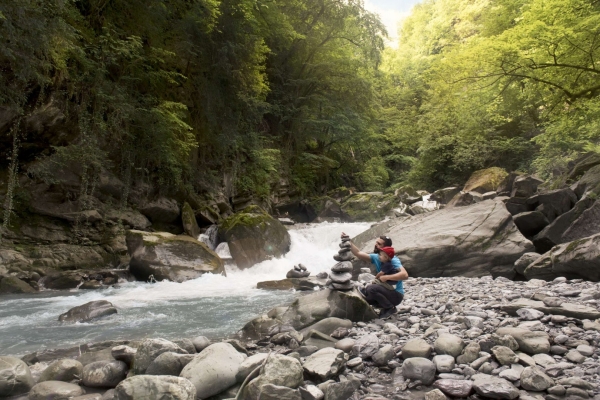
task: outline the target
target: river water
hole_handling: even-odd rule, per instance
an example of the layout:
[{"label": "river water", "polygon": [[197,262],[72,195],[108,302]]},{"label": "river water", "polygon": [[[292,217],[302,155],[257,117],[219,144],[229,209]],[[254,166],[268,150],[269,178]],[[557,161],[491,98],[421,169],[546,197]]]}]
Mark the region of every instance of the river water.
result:
[{"label": "river water", "polygon": [[[202,335],[212,338],[222,338],[237,331],[253,318],[276,306],[288,303],[300,294],[292,291],[268,291],[256,289],[256,283],[261,281],[283,279],[287,271],[299,262],[305,264],[313,275],[323,271],[328,271],[335,262],[331,257],[337,252],[340,234],[343,230],[352,237],[369,228],[369,223],[323,223],[293,226],[290,230],[291,250],[284,258],[265,261],[245,270],[239,270],[234,266],[227,267],[227,277],[209,274],[183,283],[163,282],[154,283],[134,282],[120,284],[118,288],[110,288],[99,290],[48,291],[33,295],[21,295],[3,296],[0,300],[0,355],[21,355],[38,350],[66,347],[105,340],[128,339],[132,340],[148,337],[160,337],[168,339],[189,338]],[[95,300],[109,300],[118,310],[118,314],[89,323],[65,324],[57,322],[58,316],[73,307]]]}]

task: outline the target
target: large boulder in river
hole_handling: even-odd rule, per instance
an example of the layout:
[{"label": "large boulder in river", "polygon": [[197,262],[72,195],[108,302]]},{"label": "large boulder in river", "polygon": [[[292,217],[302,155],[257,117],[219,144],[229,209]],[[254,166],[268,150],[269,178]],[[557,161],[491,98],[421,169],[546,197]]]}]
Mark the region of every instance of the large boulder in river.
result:
[{"label": "large boulder in river", "polygon": [[168,400],[196,400],[196,390],[193,384],[187,379],[179,377],[169,376],[160,376],[138,375],[126,379],[119,384],[115,389],[115,398],[121,400],[155,399]]},{"label": "large boulder in river", "polygon": [[199,277],[205,273],[225,274],[224,263],[215,252],[208,248],[204,243],[185,235],[175,235],[165,232],[147,232],[132,230],[127,232],[126,240],[128,251],[131,257],[130,266],[130,272],[139,280],[147,280],[152,274],[155,280],[169,280],[177,282],[181,282]]},{"label": "large boulder in river", "polygon": [[267,335],[274,325],[290,325],[298,331],[326,318],[333,317],[350,320],[354,322],[369,321],[378,317],[366,301],[355,291],[344,292],[335,290],[326,289],[297,298],[289,307],[278,307],[272,310],[268,314],[256,318],[248,323],[238,334],[243,338],[259,338]]},{"label": "large boulder in river", "polygon": [[463,188],[463,192],[477,192],[481,194],[496,190],[502,181],[506,178],[508,174],[504,169],[495,167],[485,169],[476,171],[475,170]]},{"label": "large boulder in river", "polygon": [[394,208],[399,204],[399,199],[393,194],[384,194],[380,192],[359,192],[351,195],[345,199],[341,206],[343,211],[348,215],[351,221],[377,221],[383,219]]},{"label": "large boulder in river", "polygon": [[309,222],[341,222],[349,221],[348,215],[343,211],[339,202],[331,197],[325,196],[313,198],[303,202],[309,218]]},{"label": "large boulder in river", "polygon": [[6,294],[29,293],[33,293],[37,291],[34,288],[24,281],[14,276],[4,276],[0,278],[0,294]]},{"label": "large boulder in river", "polygon": [[236,377],[240,364],[245,360],[246,356],[240,353],[229,343],[217,343],[209,346],[200,353],[188,364],[183,369],[180,376],[189,380],[195,386],[198,399],[204,399],[224,391],[237,383]]},{"label": "large boulder in river", "polygon": [[30,391],[34,384],[34,382],[29,368],[25,362],[17,358],[8,356],[0,356],[0,398],[14,396],[24,394]]},{"label": "large boulder in river", "polygon": [[365,252],[371,252],[374,246],[375,239],[381,235],[386,235],[392,238],[397,254],[411,276],[424,277],[455,276],[481,276],[489,274],[514,277],[514,263],[523,253],[535,251],[532,243],[524,237],[513,223],[511,214],[507,211],[500,199],[484,201],[467,207],[446,208],[432,213],[421,214],[407,219],[397,219],[378,223],[352,240]]},{"label": "large boulder in river", "polygon": [[227,241],[232,256],[238,267],[244,269],[271,258],[284,256],[290,250],[291,240],[288,231],[280,222],[271,216],[258,206],[250,206],[224,220],[219,227],[219,235]]},{"label": "large boulder in river", "polygon": [[578,278],[582,278],[594,281],[600,281],[600,246],[600,233],[592,236],[561,244],[553,248],[527,267],[524,272],[525,277],[529,279],[540,279],[551,280],[557,277]]},{"label": "large boulder in river", "polygon": [[116,308],[109,302],[105,300],[100,300],[94,301],[73,308],[58,317],[59,322],[87,322],[97,318],[99,318],[117,313]]}]

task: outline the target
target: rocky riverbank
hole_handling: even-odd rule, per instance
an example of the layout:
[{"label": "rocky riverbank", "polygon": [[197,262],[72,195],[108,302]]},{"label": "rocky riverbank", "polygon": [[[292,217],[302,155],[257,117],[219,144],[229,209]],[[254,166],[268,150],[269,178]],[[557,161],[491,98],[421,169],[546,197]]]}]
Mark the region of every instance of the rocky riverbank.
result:
[{"label": "rocky riverbank", "polygon": [[157,338],[134,342],[108,342],[71,349],[38,352],[24,357],[22,361],[9,357],[0,357],[0,377],[13,375],[12,381],[0,378],[0,395],[23,393],[20,398],[54,398],[52,393],[67,392],[77,399],[131,399],[154,398],[160,390],[167,399],[367,399],[437,399],[450,398],[543,399],[600,398],[600,313],[597,307],[600,297],[599,284],[576,279],[558,278],[549,282],[538,280],[517,282],[506,279],[451,277],[447,278],[411,278],[406,283],[406,296],[397,313],[387,320],[378,320],[358,295],[326,290],[307,295],[286,307],[278,307],[251,322],[232,339],[211,343],[204,337],[183,339],[172,342]]}]

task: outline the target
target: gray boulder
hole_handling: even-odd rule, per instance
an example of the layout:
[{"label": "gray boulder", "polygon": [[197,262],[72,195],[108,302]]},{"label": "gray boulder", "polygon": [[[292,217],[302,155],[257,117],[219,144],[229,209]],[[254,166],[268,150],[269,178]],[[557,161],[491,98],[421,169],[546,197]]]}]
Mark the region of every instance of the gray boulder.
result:
[{"label": "gray boulder", "polygon": [[[252,380],[244,390],[244,398],[255,399],[262,398],[263,388],[267,385],[273,385],[290,389],[296,389],[303,383],[303,371],[302,366],[297,359],[290,357],[276,354],[270,356],[265,364],[261,369],[260,375],[256,378]],[[283,392],[293,396],[290,392],[284,390]]]},{"label": "gray boulder", "polygon": [[128,378],[120,383],[115,389],[115,395],[114,399],[123,400],[153,399],[168,400],[196,400],[196,389],[192,383],[187,379],[179,377],[167,376],[159,376],[139,375]]},{"label": "gray boulder", "polygon": [[414,357],[421,358],[428,358],[431,354],[433,349],[424,339],[418,338],[408,340],[402,348],[402,358],[406,360]]},{"label": "gray boulder", "polygon": [[457,398],[465,398],[469,396],[472,390],[473,384],[474,383],[470,380],[441,379],[434,381],[433,387],[441,390],[444,394]]},{"label": "gray boulder", "polygon": [[60,381],[46,381],[36,384],[31,390],[28,397],[29,400],[60,400],[69,399],[74,397],[83,395],[86,391],[78,385]]},{"label": "gray boulder", "polygon": [[8,356],[0,356],[0,397],[7,397],[14,396],[26,393],[33,387],[34,383],[30,370],[26,363],[17,358]]},{"label": "gray boulder", "polygon": [[450,187],[448,188],[440,189],[432,193],[429,199],[430,201],[434,201],[441,204],[448,204],[456,194],[460,193],[461,189],[457,187]]},{"label": "gray boulder", "polygon": [[475,342],[471,342],[464,348],[461,355],[455,358],[459,364],[469,364],[479,358],[479,353],[481,350],[479,343]]},{"label": "gray boulder", "polygon": [[252,371],[263,364],[267,357],[269,353],[258,353],[251,356],[246,359],[240,364],[236,377],[237,382],[241,383]]},{"label": "gray boulder", "polygon": [[523,212],[513,216],[513,220],[515,224],[523,235],[527,237],[531,237],[535,235],[541,231],[545,227],[550,223],[544,214],[538,211],[529,211],[527,212]]},{"label": "gray boulder", "polygon": [[536,195],[529,198],[527,202],[532,208],[541,211],[550,222],[554,221],[559,216],[569,211],[575,204],[578,200],[576,195],[572,190],[567,188],[568,189],[560,189]]},{"label": "gray boulder", "polygon": [[514,276],[514,262],[526,252],[534,251],[533,245],[519,231],[512,221],[512,217],[499,199],[483,201],[472,206],[447,208],[431,213],[421,214],[406,220],[392,220],[378,223],[352,240],[364,251],[370,252],[373,248],[376,237],[385,234],[393,238],[396,245],[396,253],[402,260],[403,265],[411,276],[422,277],[455,276],[478,276],[491,275]]},{"label": "gray boulder", "polygon": [[437,373],[451,373],[455,366],[455,360],[453,356],[449,355],[435,355],[432,360],[436,367]]},{"label": "gray boulder", "polygon": [[526,367],[521,374],[520,379],[522,389],[533,391],[544,391],[550,387],[554,386],[554,380],[545,374],[543,370],[537,367]]},{"label": "gray boulder", "polygon": [[350,399],[355,391],[358,390],[361,384],[360,380],[359,380],[354,377],[350,376],[349,379],[343,382],[329,384],[323,391],[325,396],[323,397],[327,400],[346,400]]},{"label": "gray boulder", "polygon": [[130,272],[139,280],[147,281],[151,275],[157,280],[168,280],[176,282],[181,282],[199,277],[205,273],[225,274],[224,264],[217,254],[201,242],[186,235],[175,235],[165,232],[155,232],[151,233],[142,231],[130,230],[126,236],[126,240],[128,252],[131,257],[130,266]]},{"label": "gray boulder", "polygon": [[69,382],[81,379],[83,371],[83,365],[78,360],[68,359],[64,359],[58,360],[50,364],[41,374],[38,382],[51,381],[58,381]]},{"label": "gray boulder", "polygon": [[164,339],[159,338],[157,339],[144,339],[138,348],[134,360],[134,365],[133,372],[137,375],[144,374],[152,362],[161,354],[167,352],[172,352],[180,354],[186,354],[187,352],[174,343]]},{"label": "gray boulder", "polygon": [[324,333],[322,334],[330,335],[338,329],[340,328],[344,328],[348,329],[352,328],[352,321],[348,319],[345,319],[333,317],[329,317],[321,320],[305,328],[300,331],[301,334],[306,335],[312,330],[318,331]]},{"label": "gray boulder", "polygon": [[547,333],[538,331],[531,331],[526,329],[507,327],[497,329],[496,334],[500,336],[509,335],[513,337],[517,342],[521,351],[529,354],[548,353],[550,348],[549,337]]},{"label": "gray boulder", "polygon": [[503,346],[494,346],[492,349],[494,356],[498,361],[500,365],[508,365],[515,364],[519,362],[519,358],[510,348]]},{"label": "gray boulder", "polygon": [[82,380],[85,386],[103,388],[115,388],[120,382],[126,378],[128,370],[128,365],[121,361],[98,361],[86,365],[83,369],[83,378]]},{"label": "gray boulder", "polygon": [[434,348],[437,354],[441,355],[445,354],[450,355],[453,357],[456,357],[460,355],[465,345],[464,341],[459,337],[455,335],[443,333],[439,335],[434,344]]},{"label": "gray boulder", "polygon": [[431,361],[425,358],[419,357],[412,358],[406,359],[402,365],[402,375],[407,379],[416,380],[420,380],[424,385],[429,386],[434,382],[435,378],[436,368],[435,364]]},{"label": "gray boulder", "polygon": [[581,214],[569,227],[564,233],[561,239],[564,242],[570,242],[600,233],[600,202],[596,201],[592,206],[584,210]]},{"label": "gray boulder", "polygon": [[307,375],[322,381],[325,381],[338,375],[343,368],[345,363],[348,359],[348,355],[341,350],[330,348],[324,348],[314,353],[307,358],[303,365],[304,370]]},{"label": "gray boulder", "polygon": [[517,315],[517,310],[524,308],[530,308],[538,310],[545,314],[549,314],[557,316],[562,315],[568,317],[580,319],[596,319],[600,318],[600,313],[596,308],[578,304],[564,302],[559,299],[557,301],[551,298],[543,299],[549,303],[552,302],[552,305],[547,304],[543,301],[539,301],[523,298],[519,298],[510,303],[500,307],[502,310],[512,315]]},{"label": "gray boulder", "polygon": [[600,165],[596,165],[588,170],[577,183],[574,184],[571,188],[580,199],[585,198],[592,197],[597,198],[598,195],[600,195]]},{"label": "gray boulder", "polygon": [[199,353],[211,344],[210,340],[204,336],[199,336],[192,339],[192,342],[195,348],[197,353]]},{"label": "gray boulder", "polygon": [[515,197],[528,198],[534,195],[537,191],[538,186],[544,182],[540,179],[529,175],[523,175],[515,178],[513,182],[512,189],[510,197]]},{"label": "gray boulder", "polygon": [[551,280],[559,277],[582,278],[595,281],[600,280],[600,271],[597,267],[600,263],[600,233],[589,237],[558,245],[527,267],[524,272],[525,277],[529,279],[540,279]]},{"label": "gray boulder", "polygon": [[355,341],[353,346],[352,351],[354,355],[359,356],[364,359],[369,358],[377,352],[379,348],[379,339],[375,334],[370,334],[361,337]]},{"label": "gray boulder", "polygon": [[354,322],[367,321],[377,318],[377,315],[368,303],[355,291],[342,291],[326,289],[297,298],[289,307],[278,307],[272,310],[268,314],[256,318],[248,323],[238,334],[243,339],[256,339],[267,335],[274,326],[281,325],[289,325],[297,330],[301,330],[329,317],[335,317],[341,319],[346,319]]},{"label": "gray boulder", "polygon": [[[554,221],[535,236],[532,240],[538,252],[542,254],[548,251],[556,245],[599,233],[598,229],[598,224],[593,222],[598,220],[597,209],[589,212],[582,218],[583,213],[595,204],[599,204],[591,198],[579,200],[572,209],[558,217]],[[565,238],[565,234],[569,230],[569,238]],[[573,225],[572,231],[570,229]]]},{"label": "gray boulder", "polygon": [[262,385],[256,394],[256,397],[247,397],[248,400],[252,399],[269,400],[303,400],[299,389],[292,389],[288,387],[275,385],[267,383],[267,384]]},{"label": "gray boulder", "polygon": [[533,252],[529,252],[524,254],[514,263],[515,270],[518,274],[523,275],[525,270],[528,266],[542,256],[541,255],[541,254]]},{"label": "gray boulder", "polygon": [[161,354],[153,360],[146,370],[146,375],[164,375],[179,376],[184,367],[192,361],[197,354],[181,354],[170,352],[166,352]]},{"label": "gray boulder", "polygon": [[200,229],[198,225],[194,211],[188,202],[184,202],[181,215],[182,219],[183,228],[185,233],[193,238],[197,239],[200,234]]},{"label": "gray boulder", "polygon": [[109,302],[105,300],[99,300],[97,301],[93,301],[73,308],[58,317],[58,320],[62,322],[88,322],[95,319],[114,314],[117,314],[117,309]]},{"label": "gray boulder", "polygon": [[111,354],[114,359],[125,362],[128,366],[132,366],[135,356],[137,352],[137,349],[124,345],[120,345],[112,348],[111,350]]},{"label": "gray boulder", "polygon": [[0,281],[0,294],[9,294],[30,293],[34,293],[37,291],[26,282],[22,280],[15,276],[4,276]]},{"label": "gray boulder", "polygon": [[514,399],[519,397],[519,390],[510,382],[504,379],[485,374],[477,374],[471,377],[473,380],[473,387],[476,393],[485,398],[498,399]]},{"label": "gray boulder", "polygon": [[392,360],[396,356],[393,346],[388,344],[380,348],[376,353],[372,355],[372,359],[376,366],[387,366],[388,362]]},{"label": "gray boulder", "polygon": [[225,343],[216,343],[207,347],[188,364],[183,369],[180,376],[189,380],[196,387],[196,394],[198,398],[206,398],[212,396],[221,392],[236,384],[236,375],[240,365],[246,357],[237,351],[231,344]]},{"label": "gray boulder", "polygon": [[145,204],[140,208],[140,212],[150,219],[154,223],[165,223],[167,224],[175,222],[180,216],[180,209],[176,200],[162,197]]}]

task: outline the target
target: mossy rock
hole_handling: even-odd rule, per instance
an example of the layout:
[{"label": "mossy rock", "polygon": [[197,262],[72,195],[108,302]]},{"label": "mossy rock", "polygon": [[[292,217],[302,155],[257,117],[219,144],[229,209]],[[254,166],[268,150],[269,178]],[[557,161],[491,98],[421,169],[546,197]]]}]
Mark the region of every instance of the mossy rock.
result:
[{"label": "mossy rock", "polygon": [[600,233],[592,236],[576,240],[555,246],[548,252],[532,263],[525,269],[524,274],[527,279],[540,279],[551,280],[557,277],[566,277],[570,279],[577,278],[581,278],[594,281],[600,281],[600,270],[598,267],[600,264]]},{"label": "mossy rock", "polygon": [[571,187],[578,197],[579,198],[591,198],[595,200],[600,196],[600,165],[596,165],[588,170],[578,182]]},{"label": "mossy rock", "polygon": [[348,215],[351,221],[357,222],[360,221],[368,221],[368,222],[381,220],[395,207],[399,204],[398,198],[393,194],[383,194],[379,192],[363,192],[354,194],[345,200],[341,206],[342,211]]},{"label": "mossy rock", "polygon": [[6,294],[29,293],[33,293],[37,291],[24,281],[14,276],[4,276],[0,282],[0,294]]},{"label": "mossy rock", "polygon": [[219,225],[219,235],[227,241],[233,258],[239,268],[248,268],[258,263],[274,257],[281,257],[289,251],[291,243],[289,233],[281,223],[256,205],[251,205],[227,218]]},{"label": "mossy rock", "polygon": [[130,272],[139,280],[148,280],[152,275],[155,280],[168,280],[179,282],[197,278],[205,273],[225,274],[224,264],[217,254],[201,242],[186,235],[175,235],[165,232],[155,232],[151,233],[142,231],[130,230],[127,234],[126,239],[128,251],[131,257],[130,266]]},{"label": "mossy rock", "polygon": [[342,222],[349,220],[348,215],[343,211],[339,202],[328,196],[310,198],[307,202],[308,209],[311,210],[309,217],[310,217],[310,222],[322,222],[326,221],[331,222],[337,221]]},{"label": "mossy rock", "polygon": [[503,168],[496,167],[475,171],[468,180],[463,189],[464,192],[477,192],[483,194],[491,191],[495,191],[508,175],[508,174]]}]

